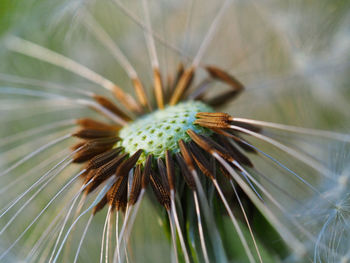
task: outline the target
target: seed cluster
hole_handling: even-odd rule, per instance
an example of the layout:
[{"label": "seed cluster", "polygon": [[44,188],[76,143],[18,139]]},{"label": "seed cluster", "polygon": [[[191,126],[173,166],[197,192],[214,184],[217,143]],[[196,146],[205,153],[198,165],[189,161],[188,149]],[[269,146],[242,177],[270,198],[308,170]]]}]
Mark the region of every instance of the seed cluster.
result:
[{"label": "seed cluster", "polygon": [[196,114],[200,112],[212,112],[212,109],[208,106],[200,102],[194,101],[188,101],[172,106],[168,106],[163,110],[159,110],[147,115],[140,119],[122,128],[119,133],[121,140],[118,145],[123,147],[127,153],[131,155],[139,149],[143,149],[144,151],[138,162],[143,163],[147,154],[151,154],[157,158],[164,158],[164,154],[167,149],[174,153],[179,152],[178,141],[181,139],[188,142],[190,138],[186,132],[190,128],[200,134],[206,135],[210,135],[211,131],[198,125],[193,124],[196,119]]}]

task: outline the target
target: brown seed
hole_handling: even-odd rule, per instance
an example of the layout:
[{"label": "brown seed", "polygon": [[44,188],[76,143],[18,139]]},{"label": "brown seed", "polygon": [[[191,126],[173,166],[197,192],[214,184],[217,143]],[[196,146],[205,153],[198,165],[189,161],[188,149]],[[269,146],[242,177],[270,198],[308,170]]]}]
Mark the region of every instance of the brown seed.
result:
[{"label": "brown seed", "polygon": [[189,148],[191,149],[192,156],[198,167],[202,172],[203,174],[211,179],[215,178],[214,177],[213,171],[213,167],[210,166],[210,162],[204,155],[198,147],[193,142],[189,144]]},{"label": "brown seed", "polygon": [[200,135],[189,129],[187,132],[193,141],[199,146],[206,151],[211,154],[216,153],[231,162],[233,161],[233,157],[227,152],[225,148],[220,145],[210,138],[206,136]]},{"label": "brown seed", "polygon": [[77,137],[81,139],[94,139],[108,137],[112,137],[117,134],[116,133],[115,131],[105,130],[97,129],[83,128],[72,134],[72,136]]},{"label": "brown seed", "polygon": [[74,163],[81,163],[89,160],[97,155],[109,150],[114,146],[116,142],[120,140],[118,137],[113,137],[109,138],[103,138],[95,139],[85,142],[82,148],[74,155],[73,160]]},{"label": "brown seed", "polygon": [[186,163],[189,170],[192,171],[195,169],[194,166],[193,160],[191,156],[191,154],[186,144],[183,140],[179,140],[178,145],[179,143],[180,151],[181,153],[185,162]]},{"label": "brown seed", "polygon": [[177,163],[179,166],[180,167],[182,176],[184,177],[185,181],[188,186],[192,191],[196,190],[196,186],[195,181],[192,174],[189,170],[187,165],[183,157],[180,153],[176,153],[175,156]]},{"label": "brown seed", "polygon": [[102,199],[93,209],[93,215],[94,215],[104,208],[105,204],[106,205],[108,201],[106,194]]},{"label": "brown seed", "polygon": [[86,168],[87,170],[100,168],[101,166],[106,164],[118,156],[122,149],[123,148],[119,147],[114,149],[113,149],[96,156],[90,160],[89,161]]},{"label": "brown seed", "polygon": [[151,154],[149,154],[146,159],[144,170],[142,176],[142,189],[146,189],[147,186],[149,182],[150,172],[151,174],[152,165],[153,155]]},{"label": "brown seed", "polygon": [[245,86],[234,77],[226,72],[214,66],[207,66],[206,69],[211,76],[213,78],[223,82],[227,84],[236,91],[239,92],[243,91],[244,87]]},{"label": "brown seed", "polygon": [[195,69],[192,67],[186,70],[185,70],[178,82],[174,91],[170,99],[169,104],[171,105],[175,105],[183,96],[191,84],[194,77],[194,75]]},{"label": "brown seed", "polygon": [[87,142],[86,141],[83,141],[79,142],[72,146],[71,149],[74,151],[78,150],[80,148],[84,147]]},{"label": "brown seed", "polygon": [[178,66],[175,78],[173,82],[169,83],[167,98],[170,100],[170,98],[178,83],[180,79],[184,72],[184,66],[181,62]]},{"label": "brown seed", "polygon": [[136,94],[138,98],[138,99],[143,107],[148,107],[150,106],[148,101],[146,93],[142,84],[139,78],[136,78],[132,79],[133,86],[135,90]]},{"label": "brown seed", "polygon": [[119,209],[123,210],[126,208],[127,200],[127,188],[128,176],[123,176],[125,177],[118,177],[116,182],[112,187],[107,193],[107,198],[109,203],[112,207],[112,209],[121,210]]},{"label": "brown seed", "polygon": [[75,163],[81,163],[85,162],[98,155],[106,151],[110,150],[113,146],[112,144],[108,145],[101,146],[97,147],[91,146],[93,145],[88,145],[88,143],[86,143],[84,147],[76,153],[74,154],[73,161]]},{"label": "brown seed", "polygon": [[115,114],[126,121],[130,121],[131,119],[128,115],[121,110],[110,100],[103,96],[98,95],[94,95],[94,97],[93,97],[96,101],[98,103],[102,106]]},{"label": "brown seed", "polygon": [[140,194],[141,189],[142,177],[142,169],[140,164],[136,166],[134,174],[133,179],[132,185],[130,193],[129,202],[130,205],[134,205],[137,201]]},{"label": "brown seed", "polygon": [[142,109],[141,107],[130,94],[125,93],[121,88],[116,85],[114,86],[113,87],[113,93],[116,98],[128,109],[134,112],[138,113],[142,113]]},{"label": "brown seed", "polygon": [[221,121],[220,119],[216,120],[211,118],[212,119],[198,119],[194,121],[194,124],[200,125],[200,126],[212,129],[213,128],[222,128],[224,129],[229,127],[229,125],[225,122]]},{"label": "brown seed", "polygon": [[117,177],[121,177],[128,176],[130,170],[134,167],[136,163],[143,151],[143,150],[139,149],[141,150],[136,151],[132,156],[122,162],[120,166],[116,169],[116,175]]},{"label": "brown seed", "polygon": [[193,123],[209,128],[229,128],[229,122],[231,118],[230,114],[218,112],[214,113],[208,112],[201,112],[196,114],[196,115],[197,120]]},{"label": "brown seed", "polygon": [[170,195],[169,188],[165,185],[164,184],[164,180],[162,180],[161,175],[157,175],[151,172],[150,176],[150,180],[151,186],[159,203],[165,207],[168,211],[170,208]]},{"label": "brown seed", "polygon": [[161,76],[159,71],[156,67],[154,70],[154,88],[155,96],[157,103],[159,109],[163,109],[164,107],[164,97],[163,86]]},{"label": "brown seed", "polygon": [[106,180],[115,174],[117,168],[123,161],[126,157],[128,155],[124,153],[124,154],[118,156],[106,164],[95,170],[94,169],[95,172],[93,176],[93,181],[89,184],[85,190],[88,194],[94,190]]},{"label": "brown seed", "polygon": [[108,124],[98,121],[88,118],[80,118],[82,119],[77,119],[76,122],[78,125],[84,127],[82,128],[87,128],[99,130],[116,131],[117,131],[122,127],[119,125],[112,125]]},{"label": "brown seed", "polygon": [[92,169],[93,170],[86,170],[88,171],[84,173],[80,176],[84,179],[84,185],[87,184],[88,184],[95,174],[96,170]]},{"label": "brown seed", "polygon": [[172,158],[171,153],[168,149],[165,154],[166,166],[167,174],[169,185],[171,190],[174,190],[175,188],[175,169],[174,162]]},{"label": "brown seed", "polygon": [[159,175],[160,173],[160,178],[161,180],[163,185],[169,185],[167,179],[167,173],[166,168],[164,164],[164,163],[161,158],[158,158],[157,160],[157,164]]},{"label": "brown seed", "polygon": [[196,114],[196,117],[199,118],[220,118],[224,120],[224,121],[228,121],[232,118],[229,114],[221,112],[200,112]]}]

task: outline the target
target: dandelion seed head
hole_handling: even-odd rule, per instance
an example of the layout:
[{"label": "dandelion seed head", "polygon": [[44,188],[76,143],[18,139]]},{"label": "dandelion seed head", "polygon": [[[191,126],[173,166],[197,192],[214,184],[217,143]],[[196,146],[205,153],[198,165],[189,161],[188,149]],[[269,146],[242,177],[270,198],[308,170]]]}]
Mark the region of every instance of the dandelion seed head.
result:
[{"label": "dandelion seed head", "polygon": [[204,103],[192,101],[188,101],[173,106],[169,106],[164,109],[156,111],[140,118],[124,127],[119,131],[119,136],[122,140],[116,145],[123,147],[128,154],[132,155],[139,149],[145,150],[139,159],[138,163],[144,163],[147,154],[151,154],[157,158],[165,158],[165,151],[169,149],[172,153],[176,153],[180,151],[178,144],[179,139],[187,142],[191,139],[186,132],[189,128],[202,135],[210,135],[211,131],[198,125],[194,124],[196,114],[200,112],[211,112],[214,110]]},{"label": "dandelion seed head", "polygon": [[[317,131],[310,127],[334,128],[328,109],[319,110],[314,100],[319,98],[342,111],[347,100],[336,91],[345,78],[343,74],[348,68],[348,15],[342,15],[344,7],[339,7],[331,14],[330,5],[304,1],[293,4],[275,1],[164,1],[80,0],[50,1],[34,0],[42,4],[25,12],[23,29],[12,30],[14,43],[6,44],[6,56],[0,68],[14,77],[1,74],[0,100],[4,113],[4,137],[0,142],[0,198],[0,261],[49,262],[102,262],[299,262],[310,262],[315,255],[315,262],[348,262],[350,207],[348,190],[350,186],[349,157],[341,148],[329,151],[330,140],[350,141],[349,136],[329,131]],[[338,160],[334,167],[325,164],[326,155]],[[69,121],[54,122],[69,114]],[[323,123],[314,124],[314,113]],[[241,93],[245,94],[235,103],[230,104]],[[280,124],[265,122],[279,119]],[[292,124],[309,128],[284,125]]]}]

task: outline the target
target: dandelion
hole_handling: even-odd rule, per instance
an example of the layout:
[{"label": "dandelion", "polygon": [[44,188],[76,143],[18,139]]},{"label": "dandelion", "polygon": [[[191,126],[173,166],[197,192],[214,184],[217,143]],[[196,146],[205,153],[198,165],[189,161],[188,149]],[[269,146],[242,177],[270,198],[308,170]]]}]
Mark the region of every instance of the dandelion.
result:
[{"label": "dandelion", "polygon": [[[299,88],[297,95],[276,87],[285,85],[273,76],[277,72],[271,66],[290,70],[288,78],[312,85],[341,73],[349,65],[343,57],[345,47],[337,48],[316,66],[316,82],[308,71],[316,59],[303,60],[305,53],[283,37],[294,33],[293,20],[271,3],[244,3],[227,0],[208,4],[208,9],[195,1],[180,3],[143,1],[126,3],[115,0],[97,2],[71,1],[64,4],[49,3],[54,21],[47,36],[39,34],[38,39],[46,38],[47,46],[21,32],[4,34],[2,42],[11,61],[10,73],[0,73],[2,111],[3,125],[6,129],[0,142],[1,156],[0,261],[49,262],[237,262],[324,262],[347,262],[349,255],[347,251],[349,214],[346,175],[337,178],[324,160],[335,152],[324,150],[340,143],[346,148],[350,142],[350,135],[342,133],[258,120],[263,112],[272,113],[262,105],[264,101],[272,102],[270,96],[277,96],[282,102],[279,112],[287,124],[292,104],[308,93]],[[239,63],[242,70],[253,66],[270,70],[265,75],[261,69],[256,70],[253,80],[241,72],[242,80],[228,68]],[[332,57],[340,71],[328,78],[321,66]],[[64,21],[69,18],[71,29],[62,36],[62,32],[51,35],[53,28],[65,29]],[[227,106],[240,101],[247,107],[233,111]],[[58,51],[63,41],[68,45],[68,55]],[[308,102],[308,112],[315,115],[319,109]],[[318,215],[319,219],[306,224],[309,214]],[[272,78],[268,85],[261,80],[261,74]],[[339,98],[342,91],[334,89],[332,98]],[[264,62],[275,59],[272,55],[279,57],[276,64]],[[112,31],[120,26],[119,37]],[[335,160],[342,159],[337,154],[341,151],[337,147]],[[250,38],[256,41],[252,44],[243,42]],[[249,57],[260,48],[259,56]],[[338,33],[344,31],[341,19]],[[266,30],[248,30],[251,26]],[[39,8],[45,8],[45,3],[39,3]],[[118,62],[120,70],[110,60]],[[341,185],[342,191],[333,190]],[[342,105],[348,103],[343,97]],[[289,15],[295,13],[291,7]]]}]

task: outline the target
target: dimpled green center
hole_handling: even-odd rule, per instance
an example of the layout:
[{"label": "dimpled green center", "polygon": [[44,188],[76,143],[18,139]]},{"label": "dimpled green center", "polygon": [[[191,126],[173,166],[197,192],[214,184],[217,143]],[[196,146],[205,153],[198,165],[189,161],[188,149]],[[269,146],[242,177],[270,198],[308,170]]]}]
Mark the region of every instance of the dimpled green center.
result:
[{"label": "dimpled green center", "polygon": [[117,145],[123,147],[125,151],[131,155],[139,149],[143,149],[145,151],[141,156],[138,163],[144,163],[147,154],[153,154],[155,158],[165,158],[165,150],[170,150],[174,153],[179,151],[178,141],[181,139],[188,142],[190,138],[186,132],[189,129],[193,129],[196,133],[204,135],[210,135],[211,131],[198,125],[193,124],[196,118],[195,115],[199,112],[211,112],[214,110],[203,103],[195,101],[188,101],[172,106],[168,106],[164,109],[153,112],[142,117],[122,128],[119,133],[121,140]]}]

